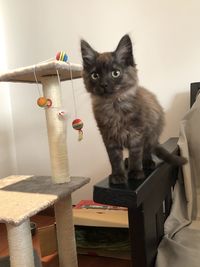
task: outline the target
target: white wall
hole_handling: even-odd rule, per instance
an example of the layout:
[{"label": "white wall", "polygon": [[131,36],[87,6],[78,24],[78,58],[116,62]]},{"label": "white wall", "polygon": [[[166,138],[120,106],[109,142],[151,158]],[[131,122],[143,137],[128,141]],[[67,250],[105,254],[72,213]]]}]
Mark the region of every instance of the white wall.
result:
[{"label": "white wall", "polygon": [[[178,123],[189,106],[189,83],[200,79],[199,73],[200,65],[200,36],[199,32],[200,18],[199,14],[200,4],[199,0],[139,0],[100,0],[70,0],[42,0],[9,0],[5,1],[0,0],[0,7],[3,13],[6,35],[5,39],[7,54],[6,60],[9,68],[14,68],[31,64],[54,57],[57,51],[62,50],[67,52],[72,62],[81,63],[79,41],[82,36],[95,47],[98,51],[113,50],[124,33],[130,33],[134,43],[134,51],[139,73],[141,84],[147,87],[157,95],[166,112],[166,127],[161,139],[165,140],[170,136],[178,136]],[[35,104],[38,97],[38,92],[35,85],[10,84],[10,92],[14,130],[18,173],[42,175],[50,174],[50,168],[44,114]],[[82,143],[77,143],[77,135],[71,127],[71,121],[73,117],[73,106],[71,86],[69,82],[64,82],[62,86],[64,105],[71,116],[68,122],[68,143],[71,175],[80,175],[92,177],[91,184],[74,194],[74,202],[83,199],[92,198],[92,185],[110,173],[110,167],[103,143],[92,114],[90,99],[84,88],[81,80],[75,80],[75,85],[79,116],[84,120],[84,139]]]},{"label": "white wall", "polygon": [[[10,99],[10,95],[9,86],[6,84],[0,83],[0,177],[5,177],[16,171],[16,158],[14,142],[14,136],[12,120],[12,116]],[[0,8],[0,71],[7,69],[6,54],[5,31],[4,17]]]},{"label": "white wall", "polygon": [[5,177],[12,174],[12,173],[16,172],[16,156],[15,152],[14,139],[12,121],[12,117],[10,103],[10,99],[9,90],[8,86],[4,85],[0,85],[0,107],[1,105],[0,111],[1,109],[0,116],[0,177]]}]

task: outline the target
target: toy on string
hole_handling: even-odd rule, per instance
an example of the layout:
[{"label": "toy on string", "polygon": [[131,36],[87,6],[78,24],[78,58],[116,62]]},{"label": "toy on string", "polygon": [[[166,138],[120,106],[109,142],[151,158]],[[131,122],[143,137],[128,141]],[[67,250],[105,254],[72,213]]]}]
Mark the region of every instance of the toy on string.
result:
[{"label": "toy on string", "polygon": [[46,107],[47,103],[47,98],[43,97],[39,97],[37,100],[37,102],[38,106],[42,107]]},{"label": "toy on string", "polygon": [[[46,108],[50,108],[52,105],[52,100],[47,98],[43,96],[41,98],[40,96],[37,100],[37,104],[39,107]],[[41,95],[38,83],[38,80],[36,74],[35,65],[34,68],[34,75],[38,90],[39,95]]]},{"label": "toy on string", "polygon": [[58,116],[60,120],[66,120],[68,115],[66,111],[65,110],[61,110],[58,112]]},{"label": "toy on string", "polygon": [[[83,133],[82,129],[83,127],[83,123],[81,119],[77,118],[77,108],[75,94],[73,82],[73,78],[72,73],[70,62],[68,62],[68,57],[66,53],[64,52],[58,52],[56,55],[56,59],[60,61],[64,61],[66,62],[69,64],[69,69],[71,82],[73,94],[74,109],[75,113],[75,118],[72,123],[73,130],[74,129],[78,131],[78,139],[80,142],[83,138]],[[61,112],[60,116],[64,115]],[[59,79],[59,75],[57,71],[57,73]],[[59,80],[60,82],[60,79]]]},{"label": "toy on string", "polygon": [[83,127],[83,123],[81,119],[76,119],[72,122],[72,126],[76,131],[77,129],[79,136],[78,134],[78,139],[80,142],[83,138],[83,133],[82,129]]},{"label": "toy on string", "polygon": [[[73,82],[73,78],[72,74],[71,65],[69,61],[68,60],[68,56],[65,52],[61,51],[57,53],[55,58],[56,60],[66,62],[69,66],[70,77],[73,95],[74,108],[75,118],[72,123],[73,130],[74,129],[78,131],[78,139],[80,142],[83,138],[83,134],[82,127],[83,129],[83,124],[82,120],[77,117],[77,107],[76,103],[75,92]],[[37,100],[37,104],[39,107],[46,108],[59,108],[52,105],[52,100],[47,98],[43,96],[40,96]],[[66,120],[67,118],[67,112],[64,110],[59,110],[58,113],[58,118],[61,120]],[[40,93],[35,67],[34,69],[34,73],[35,79],[38,89],[39,95],[41,95]],[[60,77],[57,69],[56,71],[57,75],[60,86],[61,87]]]},{"label": "toy on string", "polygon": [[50,108],[52,105],[52,100],[44,97],[40,97],[37,99],[37,103],[39,107],[41,107],[46,108],[44,107]]}]

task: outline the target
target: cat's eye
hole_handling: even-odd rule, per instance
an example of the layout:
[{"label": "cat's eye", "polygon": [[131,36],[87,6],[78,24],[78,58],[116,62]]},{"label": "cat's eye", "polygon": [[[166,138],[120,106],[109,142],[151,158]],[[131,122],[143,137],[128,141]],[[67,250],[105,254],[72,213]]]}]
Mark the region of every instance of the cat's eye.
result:
[{"label": "cat's eye", "polygon": [[113,70],[111,74],[113,78],[118,78],[121,74],[122,73],[118,70]]},{"label": "cat's eye", "polygon": [[99,74],[95,72],[94,71],[91,75],[91,77],[93,80],[97,80],[99,78]]}]

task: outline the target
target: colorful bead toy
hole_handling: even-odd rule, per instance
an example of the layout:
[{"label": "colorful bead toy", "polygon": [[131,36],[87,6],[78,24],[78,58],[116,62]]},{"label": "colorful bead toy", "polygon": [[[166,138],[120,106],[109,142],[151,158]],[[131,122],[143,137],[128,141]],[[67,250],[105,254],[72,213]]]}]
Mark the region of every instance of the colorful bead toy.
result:
[{"label": "colorful bead toy", "polygon": [[67,119],[67,115],[68,115],[66,111],[62,110],[60,110],[58,114],[59,119],[62,120],[66,120]]},{"label": "colorful bead toy", "polygon": [[83,138],[83,134],[82,127],[83,129],[83,124],[82,120],[78,119],[76,119],[72,122],[72,126],[74,129],[79,131],[79,135],[78,139],[80,142]]},{"label": "colorful bead toy", "polygon": [[52,100],[51,99],[47,99],[46,107],[50,108],[52,105]]},{"label": "colorful bead toy", "polygon": [[62,51],[61,51],[57,53],[56,56],[56,60],[61,61],[67,62],[68,61],[68,57],[66,53]]},{"label": "colorful bead toy", "polygon": [[37,102],[38,106],[43,107],[48,107],[48,108],[52,106],[52,101],[51,100],[46,98],[47,97],[39,97],[37,100]]}]

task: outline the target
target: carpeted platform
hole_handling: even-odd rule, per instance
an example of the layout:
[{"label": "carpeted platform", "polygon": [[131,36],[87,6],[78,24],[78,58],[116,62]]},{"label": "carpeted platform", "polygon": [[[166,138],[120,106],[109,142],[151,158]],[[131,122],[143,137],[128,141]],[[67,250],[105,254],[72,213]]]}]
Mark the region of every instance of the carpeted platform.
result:
[{"label": "carpeted platform", "polygon": [[71,177],[71,181],[69,183],[59,184],[53,184],[50,176],[42,176],[38,177],[34,176],[10,176],[5,178],[0,179],[0,198],[1,202],[0,209],[0,222],[7,223],[14,225],[18,225],[24,221],[28,218],[36,214],[40,211],[54,204],[59,199],[67,196],[76,190],[89,182],[90,178],[78,177]]},{"label": "carpeted platform", "polygon": [[35,72],[37,79],[38,82],[41,83],[41,78],[44,77],[55,75],[57,75],[57,71],[59,72],[60,80],[62,81],[71,79],[70,74],[70,69],[71,67],[72,75],[73,79],[82,77],[82,66],[78,64],[71,63],[54,60],[46,60],[48,61],[41,62],[35,65],[30,66],[21,68],[18,68],[4,73],[0,73],[0,81],[13,82],[15,82],[36,83],[36,81],[34,73]]}]

